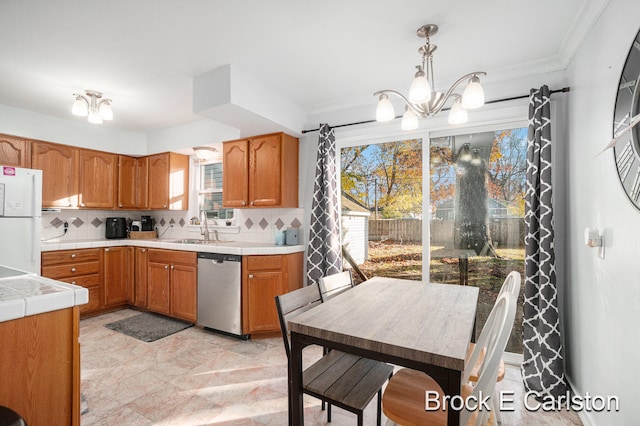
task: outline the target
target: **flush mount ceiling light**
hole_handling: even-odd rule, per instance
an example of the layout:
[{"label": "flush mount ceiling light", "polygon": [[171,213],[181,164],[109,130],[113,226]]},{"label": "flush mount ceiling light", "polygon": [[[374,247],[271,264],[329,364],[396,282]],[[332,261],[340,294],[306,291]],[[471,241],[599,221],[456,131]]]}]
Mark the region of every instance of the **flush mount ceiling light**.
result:
[{"label": "flush mount ceiling light", "polygon": [[[375,92],[374,95],[379,97],[376,113],[376,120],[381,122],[393,120],[396,116],[393,107],[388,95],[392,94],[402,99],[406,104],[401,126],[402,130],[413,130],[419,127],[417,117],[424,118],[435,115],[442,110],[446,102],[451,98],[453,100],[448,119],[450,124],[462,124],[467,122],[467,110],[481,107],[484,103],[484,93],[478,75],[486,75],[486,72],[476,71],[462,76],[450,87],[446,93],[439,92],[434,90],[435,84],[433,66],[433,54],[438,47],[430,43],[430,37],[438,33],[438,26],[433,24],[427,24],[417,30],[418,37],[425,38],[425,44],[418,49],[422,57],[422,63],[416,67],[417,71],[411,84],[408,99],[397,91],[386,89]],[[453,92],[459,85],[468,80],[468,83],[462,95]]]},{"label": "flush mount ceiling light", "polygon": [[199,147],[194,147],[192,148],[194,151],[197,158],[204,161],[209,160],[214,158],[217,151],[215,148],[203,146],[197,146]]},{"label": "flush mount ceiling light", "polygon": [[110,105],[111,99],[102,99],[102,94],[101,92],[86,90],[86,96],[79,94],[73,94],[76,98],[72,107],[72,114],[80,116],[87,116],[90,123],[98,124],[102,124],[103,120],[113,120],[113,113]]}]

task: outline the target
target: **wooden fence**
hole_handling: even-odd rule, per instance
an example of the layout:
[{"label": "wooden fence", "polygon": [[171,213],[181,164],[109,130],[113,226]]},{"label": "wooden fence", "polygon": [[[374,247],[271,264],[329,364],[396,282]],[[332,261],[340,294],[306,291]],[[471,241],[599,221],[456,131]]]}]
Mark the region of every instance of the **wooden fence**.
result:
[{"label": "wooden fence", "polygon": [[[405,242],[421,242],[423,221],[419,219],[375,219],[369,221],[369,240],[378,241],[386,239]],[[493,242],[496,247],[513,248],[523,247],[524,235],[524,218],[490,218],[490,233]],[[431,244],[440,245],[449,245],[453,243],[455,229],[453,220],[447,220],[433,219],[430,223]]]}]

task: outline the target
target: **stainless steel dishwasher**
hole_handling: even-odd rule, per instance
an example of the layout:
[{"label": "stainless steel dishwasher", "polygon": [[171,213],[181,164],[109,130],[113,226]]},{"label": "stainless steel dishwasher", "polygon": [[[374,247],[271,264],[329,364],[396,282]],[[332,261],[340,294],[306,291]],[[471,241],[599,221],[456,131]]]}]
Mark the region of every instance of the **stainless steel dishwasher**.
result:
[{"label": "stainless steel dishwasher", "polygon": [[248,339],[247,335],[242,334],[241,283],[241,256],[237,255],[206,253],[198,253],[198,324],[206,328],[244,339]]}]

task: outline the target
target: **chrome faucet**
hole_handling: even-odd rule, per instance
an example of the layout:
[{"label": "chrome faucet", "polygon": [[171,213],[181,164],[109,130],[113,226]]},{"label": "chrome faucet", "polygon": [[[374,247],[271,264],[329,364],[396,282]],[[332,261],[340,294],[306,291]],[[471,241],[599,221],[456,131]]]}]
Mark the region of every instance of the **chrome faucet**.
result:
[{"label": "chrome faucet", "polygon": [[205,210],[201,211],[201,216],[200,220],[201,224],[204,224],[204,228],[203,230],[201,226],[201,233],[204,237],[204,241],[208,241],[212,240],[211,235],[212,233],[213,235],[213,241],[218,241],[218,231],[214,229],[215,230],[209,230],[208,225],[207,211],[203,211]]},{"label": "chrome faucet", "polygon": [[203,235],[205,241],[209,241],[210,239],[210,232],[208,228],[208,222],[207,213],[204,209],[202,212],[201,210],[201,215],[200,220],[201,224],[204,224],[204,230],[201,226],[201,235]]}]

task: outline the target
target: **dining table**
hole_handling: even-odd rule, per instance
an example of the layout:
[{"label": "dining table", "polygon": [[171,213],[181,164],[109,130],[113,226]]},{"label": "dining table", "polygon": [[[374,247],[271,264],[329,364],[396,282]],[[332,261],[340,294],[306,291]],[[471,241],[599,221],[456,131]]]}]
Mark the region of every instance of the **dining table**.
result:
[{"label": "dining table", "polygon": [[[408,368],[423,371],[433,377],[449,397],[460,395],[462,376],[465,367],[467,350],[475,330],[475,320],[478,297],[478,288],[474,287],[382,277],[373,277],[349,290],[289,320],[291,344],[289,395],[289,422],[291,426],[303,425],[303,372],[302,353],[304,348],[310,345],[317,345]],[[451,409],[447,412],[449,425],[459,425],[459,411]]]}]

